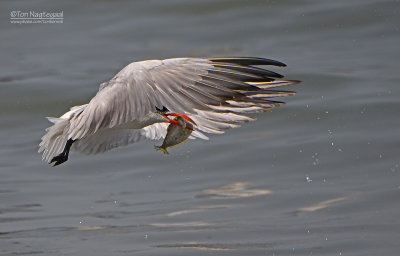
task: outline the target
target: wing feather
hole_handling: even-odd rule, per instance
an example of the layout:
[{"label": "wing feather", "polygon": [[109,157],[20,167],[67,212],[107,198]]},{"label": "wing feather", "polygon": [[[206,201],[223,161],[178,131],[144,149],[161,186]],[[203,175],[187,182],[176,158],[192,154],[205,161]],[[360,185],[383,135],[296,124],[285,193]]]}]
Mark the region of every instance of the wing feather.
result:
[{"label": "wing feather", "polygon": [[[235,57],[233,58],[181,58],[135,62],[130,64],[122,70],[110,81],[102,84],[97,94],[80,114],[72,117],[68,129],[68,137],[76,139],[88,137],[100,131],[107,129],[112,129],[131,122],[141,122],[150,113],[155,111],[155,107],[165,106],[172,112],[188,114],[197,123],[200,130],[210,133],[221,133],[228,128],[237,127],[239,123],[255,120],[245,114],[265,111],[282,103],[266,99],[275,97],[291,95],[295,93],[268,89],[280,86],[294,84],[299,81],[274,80],[284,77],[280,74],[254,66],[263,65],[286,66],[283,63],[269,59],[257,58]],[[153,131],[160,132],[161,128]]]}]

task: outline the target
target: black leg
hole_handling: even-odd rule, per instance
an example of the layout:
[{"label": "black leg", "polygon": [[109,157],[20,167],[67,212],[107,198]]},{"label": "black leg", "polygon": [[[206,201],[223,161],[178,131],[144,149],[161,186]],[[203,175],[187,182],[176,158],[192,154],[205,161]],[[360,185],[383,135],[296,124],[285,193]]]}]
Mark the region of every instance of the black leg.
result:
[{"label": "black leg", "polygon": [[52,158],[53,159],[49,162],[51,163],[55,162],[53,166],[56,166],[65,162],[68,160],[69,152],[72,145],[76,140],[69,139],[66,144],[64,148],[63,152],[56,156]]}]

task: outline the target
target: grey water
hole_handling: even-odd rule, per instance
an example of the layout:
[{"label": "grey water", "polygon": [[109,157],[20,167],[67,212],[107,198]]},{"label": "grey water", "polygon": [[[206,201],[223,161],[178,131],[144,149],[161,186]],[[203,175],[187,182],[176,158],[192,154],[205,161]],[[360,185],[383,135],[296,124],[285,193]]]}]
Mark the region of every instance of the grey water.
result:
[{"label": "grey water", "polygon": [[[400,2],[393,0],[319,1],[315,0],[249,1],[92,1],[17,1],[7,0],[0,4],[0,255],[398,255],[400,250],[400,71],[400,18]],[[116,149],[102,155],[88,156],[72,153],[69,162],[54,168],[42,161],[37,151],[41,136],[50,124],[44,117],[61,115],[72,106],[87,103],[96,92],[100,83],[108,80],[131,61],[185,56],[192,57],[230,56],[256,56],[276,59],[289,65],[285,68],[272,68],[290,79],[300,79],[303,83],[290,87],[298,94],[282,99],[288,104],[265,113],[254,115],[258,120],[228,131],[223,135],[211,135],[209,141],[192,140],[164,155],[152,148],[161,141],[147,141]],[[12,11],[63,12],[63,22],[51,24],[15,24],[10,21]]]}]

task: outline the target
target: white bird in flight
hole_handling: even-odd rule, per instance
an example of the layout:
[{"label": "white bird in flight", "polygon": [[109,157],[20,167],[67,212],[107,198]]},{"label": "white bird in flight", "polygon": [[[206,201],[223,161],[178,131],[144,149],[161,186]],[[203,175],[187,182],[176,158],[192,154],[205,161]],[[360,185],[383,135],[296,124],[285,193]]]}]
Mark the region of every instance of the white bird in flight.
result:
[{"label": "white bird in flight", "polygon": [[161,60],[150,60],[130,63],[109,81],[101,84],[98,92],[87,104],[72,107],[68,112],[58,118],[47,117],[54,125],[48,128],[39,146],[39,153],[43,152],[43,159],[55,166],[67,161],[70,150],[91,154],[101,153],[110,149],[137,142],[143,139],[159,139],[165,137],[168,124],[175,121],[168,116],[181,116],[195,125],[195,129],[192,133],[191,138],[209,139],[201,132],[220,134],[229,128],[238,127],[240,123],[256,120],[246,115],[250,113],[262,112],[284,103],[271,100],[271,97],[292,95],[296,92],[270,89],[276,87],[295,84],[299,82],[295,80],[280,80],[283,76],[277,73],[254,66],[264,65],[287,66],[283,63],[270,59],[250,57],[231,57],[229,58],[177,58]]}]

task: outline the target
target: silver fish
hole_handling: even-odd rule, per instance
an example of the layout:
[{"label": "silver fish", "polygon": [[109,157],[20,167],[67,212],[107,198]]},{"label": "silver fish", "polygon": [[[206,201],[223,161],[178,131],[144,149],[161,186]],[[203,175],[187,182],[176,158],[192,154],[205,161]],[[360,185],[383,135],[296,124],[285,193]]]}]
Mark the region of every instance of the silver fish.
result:
[{"label": "silver fish", "polygon": [[168,127],[167,130],[167,134],[161,146],[155,146],[156,151],[157,150],[161,150],[164,154],[168,154],[167,148],[173,147],[180,144],[185,143],[188,138],[192,132],[193,130],[193,124],[190,124],[192,123],[186,121],[182,116],[178,116],[173,120],[176,120],[181,126],[176,125],[171,123]]}]

